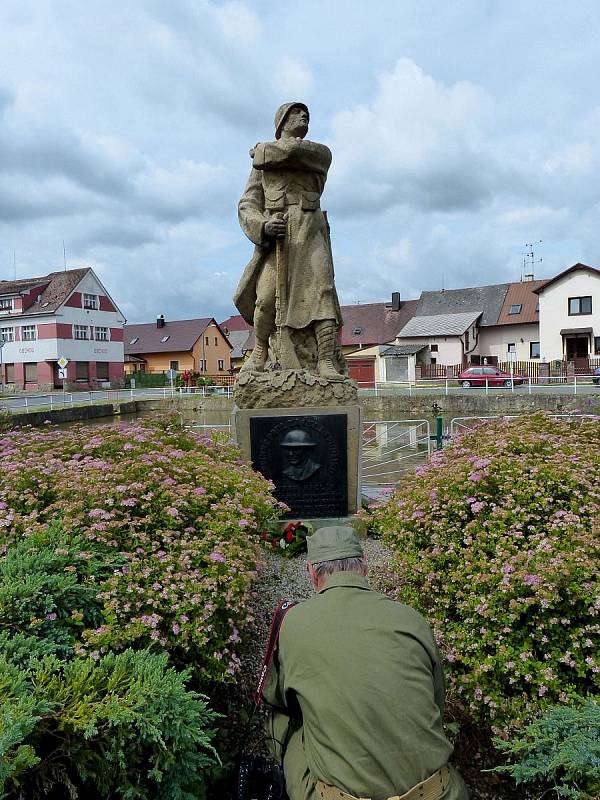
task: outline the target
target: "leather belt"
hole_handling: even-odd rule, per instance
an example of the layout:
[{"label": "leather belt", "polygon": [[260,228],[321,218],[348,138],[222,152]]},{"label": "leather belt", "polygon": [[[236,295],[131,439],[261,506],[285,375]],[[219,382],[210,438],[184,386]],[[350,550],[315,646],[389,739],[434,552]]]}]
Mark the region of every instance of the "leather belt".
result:
[{"label": "leather belt", "polygon": [[[428,778],[410,789],[409,791],[401,795],[396,795],[386,800],[442,800],[450,782],[450,774],[447,766],[444,766]],[[372,800],[369,798],[360,798],[344,792],[337,788],[324,783],[321,781],[317,781],[316,788],[318,795],[324,800]]]}]

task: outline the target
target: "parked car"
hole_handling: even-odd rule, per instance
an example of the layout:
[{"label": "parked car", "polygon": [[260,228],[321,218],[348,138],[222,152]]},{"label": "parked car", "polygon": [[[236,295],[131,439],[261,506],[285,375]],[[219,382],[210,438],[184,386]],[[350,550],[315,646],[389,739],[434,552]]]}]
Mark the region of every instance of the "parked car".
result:
[{"label": "parked car", "polygon": [[597,385],[600,385],[600,366],[596,368],[595,367],[593,374],[593,383]]},{"label": "parked car", "polygon": [[524,376],[517,374],[512,375],[495,367],[489,366],[479,366],[477,367],[470,367],[459,373],[458,380],[463,388],[487,386],[492,387],[504,386],[509,387],[514,383],[515,386],[521,385],[527,380]]}]

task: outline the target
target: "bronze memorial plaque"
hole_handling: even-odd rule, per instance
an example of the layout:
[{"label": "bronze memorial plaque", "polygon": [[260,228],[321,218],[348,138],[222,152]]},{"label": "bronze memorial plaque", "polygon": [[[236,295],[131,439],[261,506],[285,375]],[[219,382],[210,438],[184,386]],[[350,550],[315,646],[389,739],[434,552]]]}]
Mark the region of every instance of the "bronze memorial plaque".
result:
[{"label": "bronze memorial plaque", "polygon": [[250,419],[251,454],[253,466],[275,484],[275,494],[278,500],[285,502],[291,508],[285,517],[345,517],[348,511],[347,466],[347,417],[341,413],[329,415],[256,417]]}]

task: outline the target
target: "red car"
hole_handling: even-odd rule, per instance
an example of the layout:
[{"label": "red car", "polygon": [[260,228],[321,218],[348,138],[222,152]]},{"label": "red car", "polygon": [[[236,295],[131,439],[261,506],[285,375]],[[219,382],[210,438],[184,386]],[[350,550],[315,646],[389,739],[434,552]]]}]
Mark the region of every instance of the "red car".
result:
[{"label": "red car", "polygon": [[462,387],[467,388],[472,387],[485,387],[483,386],[496,387],[500,386],[511,387],[512,383],[516,386],[522,385],[526,379],[525,377],[517,374],[512,375],[495,367],[489,366],[474,366],[459,372],[458,380]]}]

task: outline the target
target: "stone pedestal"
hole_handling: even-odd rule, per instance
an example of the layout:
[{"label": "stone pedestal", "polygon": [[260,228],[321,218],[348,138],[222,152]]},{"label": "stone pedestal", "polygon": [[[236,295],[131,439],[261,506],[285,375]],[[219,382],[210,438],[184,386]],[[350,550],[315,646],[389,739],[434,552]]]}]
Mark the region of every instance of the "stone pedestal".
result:
[{"label": "stone pedestal", "polygon": [[356,513],[360,506],[360,484],[359,477],[361,430],[361,411],[358,405],[328,407],[234,408],[233,423],[239,446],[254,468],[275,484],[275,496],[290,507],[287,518],[343,518]]},{"label": "stone pedestal", "polygon": [[334,382],[307,370],[280,370],[261,373],[242,373],[238,376],[234,389],[234,402],[238,408],[262,408],[281,409],[291,407],[297,409],[304,406],[315,408],[327,406],[354,405],[357,401],[357,383],[347,377]]}]

